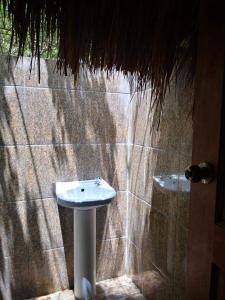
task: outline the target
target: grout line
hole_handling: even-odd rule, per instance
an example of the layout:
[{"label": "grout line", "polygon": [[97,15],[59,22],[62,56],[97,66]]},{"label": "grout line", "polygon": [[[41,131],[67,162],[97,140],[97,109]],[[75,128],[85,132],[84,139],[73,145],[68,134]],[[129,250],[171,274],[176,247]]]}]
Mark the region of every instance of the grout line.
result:
[{"label": "grout line", "polygon": [[[162,271],[159,267],[157,267],[151,260],[151,263],[164,278],[168,279],[168,278]],[[129,243],[138,251],[141,251],[141,249],[132,241],[128,238]]]},{"label": "grout line", "polygon": [[95,241],[104,241],[105,242],[110,241],[114,240],[112,241],[120,240],[124,240],[127,238],[125,236],[121,236],[119,237],[115,237],[103,239],[98,239]]},{"label": "grout line", "polygon": [[[133,193],[129,191],[128,190],[128,195],[129,193],[140,201],[144,203],[146,205],[150,207],[151,209],[152,210],[156,212],[167,219],[168,220],[176,220],[176,219],[178,215],[177,216],[176,212],[174,216],[173,214],[171,218],[171,215],[167,215],[160,211],[159,209],[152,205],[147,202],[143,199]],[[185,230],[188,230],[188,227],[186,227],[183,225],[179,225],[179,227]]]},{"label": "grout line", "polygon": [[140,201],[144,203],[150,208],[158,213],[164,217],[168,219],[169,217],[170,219],[170,216],[163,213],[158,209],[153,206],[140,197],[136,195],[130,191],[127,193],[129,193]]},{"label": "grout line", "polygon": [[[156,150],[160,152],[171,154],[174,154],[174,151],[180,150],[178,146],[178,148],[164,148],[166,149],[156,147],[143,145],[139,144],[133,144],[132,142],[131,146],[133,146],[147,149],[152,150]],[[184,157],[190,157],[190,155],[186,153],[182,152],[178,153]]]},{"label": "grout line", "polygon": [[[133,102],[132,100],[135,94],[134,92],[129,103],[128,123],[127,142],[127,191],[129,191],[130,179],[130,161],[131,149],[132,131],[132,127],[133,107]],[[126,206],[126,219],[125,232],[126,236],[125,253],[125,274],[127,274],[129,270],[129,261],[128,254],[129,256],[128,249],[128,237],[129,213],[128,214],[129,206],[129,192],[127,193]]]},{"label": "grout line", "polygon": [[14,144],[0,145],[0,148],[15,147],[46,147],[52,146],[56,147],[61,146],[127,146],[127,143],[53,143],[55,144],[50,143],[48,144]]},{"label": "grout line", "polygon": [[3,205],[14,203],[21,203],[25,202],[27,203],[35,201],[46,201],[52,199],[56,200],[55,199],[52,195],[52,197],[37,198],[31,199],[26,199],[28,200],[22,199],[20,201],[20,199],[13,201],[2,201],[0,202],[0,206]]},{"label": "grout line", "polygon": [[150,149],[159,151],[164,152],[168,152],[168,150],[160,148],[149,146],[137,144],[132,144],[130,145],[142,148]]},{"label": "grout line", "polygon": [[162,273],[164,272],[151,261],[151,263],[157,270],[161,275],[163,277],[166,279],[168,279],[168,275],[167,277],[165,273]]},{"label": "grout line", "polygon": [[[54,250],[63,249],[64,251],[64,244],[63,246],[51,248],[49,249],[41,249],[41,252],[48,252],[52,250]],[[28,251],[29,253],[29,250]]]},{"label": "grout line", "polygon": [[[17,203],[23,203],[23,202],[27,203],[35,201],[44,201],[49,200],[51,199],[56,200],[56,198],[53,194],[52,196],[48,196],[41,198],[36,198],[26,199],[28,200],[24,199],[20,199],[12,201],[0,201],[0,206],[8,204]],[[129,191],[124,190],[121,190],[117,191],[117,193],[126,193]]]},{"label": "grout line", "polygon": [[147,202],[142,198],[133,193],[134,192],[129,191],[130,194],[139,200],[145,203],[146,203],[147,206],[152,207],[151,204],[150,204]]},{"label": "grout line", "polygon": [[126,216],[125,233],[126,238],[125,249],[125,263],[124,261],[125,274],[127,274],[129,269],[129,265],[128,252],[128,224],[129,224],[128,220],[129,216],[128,212],[129,206],[129,192],[127,192],[126,199]]},{"label": "grout line", "polygon": [[33,86],[25,85],[26,82],[24,78],[24,84],[22,85],[0,85],[0,88],[15,88],[13,89],[22,88],[26,89],[45,90],[51,90],[49,91],[56,90],[64,90],[70,92],[79,92],[90,93],[109,94],[129,95],[130,95],[130,92],[114,91],[115,92],[111,91],[92,90],[94,89],[86,90],[73,88],[65,87],[61,86],[63,87],[41,86]]},{"label": "grout line", "polygon": [[[40,249],[40,252],[45,253],[45,252],[49,252],[53,250],[61,249],[64,250],[64,245],[62,246],[57,247],[46,249]],[[5,259],[9,259],[13,256],[11,255],[7,255],[3,256]],[[29,249],[27,248],[26,247],[26,252],[29,253]]]},{"label": "grout line", "polygon": [[141,251],[140,247],[139,249],[138,247],[135,243],[128,238],[127,237],[128,242],[134,246],[138,251]]},{"label": "grout line", "polygon": [[[110,241],[114,241],[123,239],[124,241],[125,237],[123,236],[119,237],[115,237],[106,239],[97,239],[97,241],[101,241],[103,242]],[[63,249],[63,250],[65,249],[65,245],[63,244],[62,246],[46,249],[40,249],[42,253],[43,252],[48,252],[52,250]],[[10,255],[5,255],[4,258],[9,258],[12,256]],[[30,251],[28,250],[27,250],[28,252]]]},{"label": "grout line", "polygon": [[111,241],[114,240],[112,241],[117,240],[121,240],[122,239],[123,240],[127,238],[123,235],[123,236],[114,237],[103,239],[97,239],[95,240],[99,242],[103,241],[104,242]]}]

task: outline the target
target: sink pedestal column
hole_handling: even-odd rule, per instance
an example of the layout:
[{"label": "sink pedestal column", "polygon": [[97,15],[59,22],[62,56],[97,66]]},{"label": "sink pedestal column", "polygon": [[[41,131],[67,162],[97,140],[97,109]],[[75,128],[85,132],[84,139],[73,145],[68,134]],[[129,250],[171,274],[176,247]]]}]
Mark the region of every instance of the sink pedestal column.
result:
[{"label": "sink pedestal column", "polygon": [[74,209],[74,293],[76,298],[83,299],[91,299],[95,295],[96,291],[96,207],[91,209]]}]

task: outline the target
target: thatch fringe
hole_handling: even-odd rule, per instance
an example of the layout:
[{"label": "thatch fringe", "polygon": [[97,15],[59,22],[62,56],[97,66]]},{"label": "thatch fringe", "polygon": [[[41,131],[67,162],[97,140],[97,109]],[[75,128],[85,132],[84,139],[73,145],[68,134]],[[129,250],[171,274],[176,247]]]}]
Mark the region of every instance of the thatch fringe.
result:
[{"label": "thatch fringe", "polygon": [[141,0],[137,1],[129,0],[94,0],[90,1],[84,0],[0,0],[0,2],[12,23],[12,30],[11,47],[16,41],[18,45],[18,57],[23,56],[25,47],[28,43],[32,56],[39,60],[43,41],[47,40],[50,45],[56,42],[58,49],[57,67],[66,75],[68,66],[76,78],[81,64],[85,64],[92,72],[99,68],[108,72],[122,71],[126,77],[128,74],[137,78],[138,89],[144,89],[149,82],[153,90],[153,94],[156,99],[162,99],[168,86],[172,72],[177,76],[181,73],[186,75],[186,80],[192,78],[195,66],[196,38],[198,27],[199,0]]}]

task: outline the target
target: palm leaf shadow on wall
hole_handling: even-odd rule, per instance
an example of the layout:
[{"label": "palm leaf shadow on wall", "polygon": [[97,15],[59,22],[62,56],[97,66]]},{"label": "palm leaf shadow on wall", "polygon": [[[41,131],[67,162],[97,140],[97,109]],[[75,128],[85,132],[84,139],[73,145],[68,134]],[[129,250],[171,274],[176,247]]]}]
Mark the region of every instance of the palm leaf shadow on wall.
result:
[{"label": "palm leaf shadow on wall", "polygon": [[[100,82],[94,78],[90,77],[88,83],[88,91],[77,91],[73,89],[57,88],[66,85],[68,78],[53,74],[53,61],[42,61],[42,67],[45,71],[46,79],[41,88],[37,88],[38,82],[33,78],[34,87],[29,87],[32,83],[26,76],[29,63],[29,59],[25,59],[15,67],[15,59],[11,57],[11,67],[7,68],[6,57],[0,56],[0,61],[2,67],[0,77],[0,102],[1,106],[0,117],[0,173],[1,177],[0,186],[0,242],[1,246],[0,255],[0,298],[7,299],[23,299],[48,294],[58,289],[68,288],[68,278],[71,288],[73,284],[73,253],[72,214],[68,209],[58,209],[53,197],[52,183],[60,180],[81,179],[90,179],[99,175],[105,178],[119,190],[120,179],[124,177],[123,186],[127,182],[123,172],[118,167],[117,157],[125,153],[126,145],[116,147],[117,142],[126,139],[126,130],[118,136],[118,122],[111,104],[124,102],[128,103],[129,98],[128,94],[123,94],[119,97],[117,93],[113,94],[106,92],[105,76],[101,76]],[[98,242],[97,266],[99,275],[111,274],[117,275],[117,268],[122,260],[115,259],[103,269],[102,256],[106,246],[104,241],[112,233],[119,237],[123,235],[122,222],[115,227],[119,230],[111,232],[108,208],[100,208],[97,214],[99,222],[97,222]],[[119,217],[118,207],[115,202],[113,212]],[[97,90],[103,89],[104,93],[91,91],[94,85]],[[125,173],[126,161],[125,156],[122,155],[124,164]],[[64,249],[67,267],[64,260]],[[46,84],[47,88],[42,88]]]}]

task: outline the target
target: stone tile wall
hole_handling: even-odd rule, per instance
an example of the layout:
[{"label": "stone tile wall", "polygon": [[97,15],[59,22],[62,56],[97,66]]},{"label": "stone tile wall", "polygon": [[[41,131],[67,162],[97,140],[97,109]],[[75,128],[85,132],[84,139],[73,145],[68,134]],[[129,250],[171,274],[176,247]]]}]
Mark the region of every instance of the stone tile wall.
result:
[{"label": "stone tile wall", "polygon": [[55,291],[73,287],[73,224],[72,211],[57,206],[54,197],[54,181],[90,179],[100,175],[118,190],[118,196],[113,204],[97,210],[97,279],[101,280],[125,274],[125,262],[127,195],[127,146],[128,114],[130,99],[130,87],[122,76],[115,76],[113,80],[107,80],[105,74],[99,73],[85,77],[84,70],[75,85],[71,76],[65,77],[55,73],[53,62],[41,60],[41,80],[39,84],[36,70],[29,74],[29,58],[18,62],[16,66],[13,57],[8,70],[6,57],[0,57],[0,221],[0,300],[18,300],[51,293]]},{"label": "stone tile wall", "polygon": [[188,215],[189,193],[164,191],[159,189],[153,180],[154,176],[161,175],[184,174],[185,167],[191,163],[192,137],[192,120],[191,116],[193,99],[193,93],[192,88],[185,86],[180,81],[176,89],[172,86],[166,96],[163,113],[159,125],[157,111],[151,109],[150,96],[151,90],[147,90],[144,94],[136,92],[132,100],[132,113],[131,130],[129,143],[129,189],[128,212],[128,272],[133,275],[134,280],[147,299],[183,299],[184,291],[184,282],[186,258],[186,242],[188,227]]},{"label": "stone tile wall", "polygon": [[159,124],[157,114],[150,107],[150,89],[143,94],[137,92],[131,94],[129,85],[120,74],[109,81],[104,73],[86,74],[82,71],[77,84],[74,83],[71,76],[65,77],[55,73],[53,61],[41,61],[41,80],[39,84],[36,70],[29,74],[29,58],[15,65],[15,60],[11,58],[11,65],[9,69],[5,57],[0,57],[0,236],[0,300],[21,300],[73,287],[73,225],[72,210],[58,207],[54,199],[54,182],[58,180],[85,179],[101,176],[114,186],[118,192],[116,199],[111,205],[97,209],[97,279],[101,280],[119,276],[126,273],[130,274],[147,299],[182,299],[184,291],[184,280],[186,256],[186,242],[188,226],[188,211],[189,193],[161,191],[154,183],[153,177],[159,175],[181,174],[191,161],[192,136],[191,105],[193,97],[191,88],[184,87],[181,82],[176,91],[172,85],[165,99],[164,113]]}]

